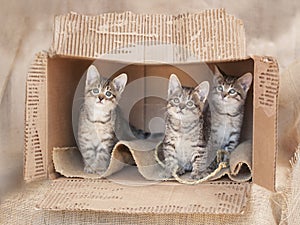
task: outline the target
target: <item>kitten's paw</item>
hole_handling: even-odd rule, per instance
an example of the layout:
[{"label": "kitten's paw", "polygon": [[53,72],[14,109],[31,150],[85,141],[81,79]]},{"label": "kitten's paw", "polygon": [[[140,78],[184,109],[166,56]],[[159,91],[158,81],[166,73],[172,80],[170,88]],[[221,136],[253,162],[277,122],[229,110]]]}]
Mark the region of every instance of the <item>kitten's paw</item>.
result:
[{"label": "kitten's paw", "polygon": [[217,149],[217,162],[218,164],[222,162],[226,162],[227,163],[229,162],[230,154],[229,152],[223,149],[219,149],[218,151]]},{"label": "kitten's paw", "polygon": [[192,171],[190,175],[190,178],[196,180],[202,179],[203,177],[201,173],[197,171]]},{"label": "kitten's paw", "polygon": [[94,174],[102,175],[107,171],[105,170],[107,169],[103,168],[92,169],[92,167],[88,165],[84,167],[84,171],[85,173]]},{"label": "kitten's paw", "polygon": [[101,176],[105,173],[107,169],[103,169],[105,168],[101,169],[97,169],[96,173]]},{"label": "kitten's paw", "polygon": [[164,180],[172,178],[172,174],[171,171],[167,170],[163,170],[159,172],[159,178]]},{"label": "kitten's paw", "polygon": [[178,168],[176,173],[179,175],[182,175],[186,172],[184,168],[182,167],[180,167]]},{"label": "kitten's paw", "polygon": [[96,173],[96,171],[92,169],[89,165],[87,165],[84,167],[84,171],[85,173],[94,174]]},{"label": "kitten's paw", "polygon": [[199,180],[203,178],[204,177],[200,174],[192,174],[191,173],[190,178],[194,180]]},{"label": "kitten's paw", "polygon": [[192,171],[190,177],[191,179],[198,180],[202,179],[208,176],[209,175],[210,175],[208,172],[204,171],[205,172],[196,171]]},{"label": "kitten's paw", "polygon": [[167,180],[172,178],[172,175],[164,173],[159,173],[159,179],[163,180]]}]

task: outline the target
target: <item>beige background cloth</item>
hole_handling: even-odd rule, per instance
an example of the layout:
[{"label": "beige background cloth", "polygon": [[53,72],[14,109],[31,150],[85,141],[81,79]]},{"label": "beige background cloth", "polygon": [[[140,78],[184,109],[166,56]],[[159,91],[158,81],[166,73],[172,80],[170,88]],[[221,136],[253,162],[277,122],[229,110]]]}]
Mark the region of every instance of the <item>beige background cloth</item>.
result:
[{"label": "beige background cloth", "polygon": [[[300,4],[299,0],[283,1],[273,1],[269,0],[261,1],[256,0],[244,1],[237,4],[236,0],[220,1],[185,1],[175,0],[171,2],[166,0],[143,1],[129,0],[118,1],[98,0],[80,1],[54,0],[50,1],[40,0],[30,0],[24,1],[12,0],[8,1],[0,0],[0,25],[1,29],[0,42],[0,102],[0,147],[0,195],[3,200],[7,191],[22,184],[24,111],[25,87],[26,72],[36,53],[42,50],[48,50],[52,40],[52,32],[54,16],[67,13],[71,11],[86,14],[97,14],[107,12],[121,12],[130,10],[136,13],[159,13],[176,14],[186,12],[197,12],[204,9],[225,7],[227,12],[243,20],[246,28],[247,50],[249,54],[270,55],[277,57],[282,74],[289,74],[280,78],[285,86],[281,88],[280,93],[279,134],[280,148],[279,161],[279,177],[284,177],[279,180],[279,187],[285,187],[286,177],[289,167],[288,160],[297,145],[298,137],[298,107],[292,107],[298,105],[297,84],[291,89],[288,84],[297,82],[297,64],[295,64],[300,57]],[[270,224],[279,220],[278,214],[271,210],[261,213],[255,214],[270,221],[268,218],[276,218]],[[268,192],[261,195],[263,206],[270,204]],[[218,217],[215,223],[219,222],[229,223],[229,219]],[[236,219],[231,221],[242,225],[241,220]],[[109,223],[109,218],[119,218],[108,215],[106,222]],[[255,206],[255,197],[252,196],[251,201]],[[172,221],[179,221],[175,215]],[[51,217],[50,222],[58,221]],[[287,196],[299,196],[293,193]],[[264,192],[258,186],[259,192]],[[65,222],[71,220],[64,218]],[[204,222],[206,217],[201,217]],[[294,185],[299,185],[296,181]]]}]

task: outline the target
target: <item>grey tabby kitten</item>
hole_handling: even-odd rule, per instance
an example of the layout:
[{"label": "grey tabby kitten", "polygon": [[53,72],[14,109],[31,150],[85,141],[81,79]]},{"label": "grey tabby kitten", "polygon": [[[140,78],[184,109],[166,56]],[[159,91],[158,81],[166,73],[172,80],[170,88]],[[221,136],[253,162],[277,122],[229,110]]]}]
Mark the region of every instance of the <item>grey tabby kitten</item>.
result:
[{"label": "grey tabby kitten", "polygon": [[168,94],[167,111],[165,136],[162,145],[162,149],[165,161],[165,169],[162,176],[170,178],[177,167],[176,173],[179,175],[192,170],[192,166],[194,155],[204,150],[205,141],[203,135],[203,120],[202,113],[209,91],[209,83],[205,81],[199,84],[196,88],[182,87],[181,84],[176,75],[172,74],[169,80]]},{"label": "grey tabby kitten", "polygon": [[201,151],[196,157],[195,162],[193,165],[193,170],[191,174],[192,178],[198,179],[206,176],[212,172],[217,167],[217,163],[221,161],[228,162],[230,154],[238,145],[240,136],[244,113],[244,106],[248,91],[252,82],[252,77],[251,73],[247,73],[240,77],[229,76],[223,73],[222,74],[216,65],[215,68],[215,73],[213,79],[213,85],[208,99],[210,112],[211,124],[210,136],[206,147],[207,151],[207,162],[205,167],[203,167],[203,159]]},{"label": "grey tabby kitten", "polygon": [[112,80],[108,80],[101,78],[95,66],[91,65],[88,69],[86,79],[84,104],[79,116],[78,133],[78,146],[83,158],[84,164],[84,172],[91,173],[103,174],[106,170],[109,164],[112,149],[118,140],[116,134],[119,130],[120,122],[118,122],[118,102],[127,82],[127,75],[123,73]]}]

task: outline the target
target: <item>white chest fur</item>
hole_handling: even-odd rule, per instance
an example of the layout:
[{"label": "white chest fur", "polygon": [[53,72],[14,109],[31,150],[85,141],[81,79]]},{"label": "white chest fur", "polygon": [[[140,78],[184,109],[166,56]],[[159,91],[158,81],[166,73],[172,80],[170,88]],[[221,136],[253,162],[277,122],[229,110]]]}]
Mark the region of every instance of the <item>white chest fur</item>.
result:
[{"label": "white chest fur", "polygon": [[184,168],[186,170],[191,170],[192,168],[191,160],[192,158],[192,151],[193,153],[192,146],[196,144],[195,143],[189,139],[187,135],[182,135],[178,137],[175,143],[175,145],[176,157],[180,166]]},{"label": "white chest fur", "polygon": [[223,121],[225,122],[223,124],[219,124],[219,126],[216,130],[215,140],[214,140],[217,145],[218,146],[214,146],[218,149],[221,148],[223,148],[224,143],[228,143],[229,142],[229,138],[231,130],[229,129],[230,125],[227,121]]},{"label": "white chest fur", "polygon": [[236,117],[222,116],[218,116],[217,119],[212,120],[213,132],[215,132],[216,133],[211,133],[211,137],[213,138],[213,148],[216,149],[224,149],[225,146],[230,142],[232,133],[239,133],[240,131],[240,122],[238,122],[243,117],[240,115]]}]

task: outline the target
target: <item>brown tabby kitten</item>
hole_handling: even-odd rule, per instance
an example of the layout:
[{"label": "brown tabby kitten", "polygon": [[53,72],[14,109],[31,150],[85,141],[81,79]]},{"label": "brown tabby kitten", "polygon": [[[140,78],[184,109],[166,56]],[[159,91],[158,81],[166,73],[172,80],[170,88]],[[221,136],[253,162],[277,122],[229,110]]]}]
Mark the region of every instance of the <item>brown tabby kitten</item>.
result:
[{"label": "brown tabby kitten", "polygon": [[[222,154],[222,159],[218,160],[228,162],[230,154],[238,145],[240,136],[244,113],[244,106],[248,91],[252,82],[252,77],[251,73],[247,73],[240,77],[229,76],[221,73],[217,66],[215,66],[215,74],[213,78],[213,86],[208,99],[211,121],[211,125],[210,136],[206,147],[207,151],[207,160],[206,167],[203,167],[203,159],[201,151],[197,156],[193,165],[192,178],[199,179],[205,177],[217,167],[217,152]],[[218,153],[218,158],[220,157]]]},{"label": "brown tabby kitten", "polygon": [[103,174],[106,170],[109,164],[112,150],[117,141],[116,131],[120,125],[118,121],[118,102],[127,82],[127,74],[122,74],[112,80],[108,80],[101,78],[95,66],[92,65],[88,68],[85,87],[85,96],[83,108],[81,110],[79,118],[78,131],[78,146],[83,158],[84,164],[84,172],[91,173]]},{"label": "brown tabby kitten", "polygon": [[182,174],[186,171],[191,171],[194,155],[200,153],[204,150],[203,123],[202,113],[209,90],[209,83],[205,81],[199,84],[196,88],[182,87],[181,84],[176,75],[172,74],[169,80],[168,94],[167,111],[165,136],[163,142],[163,147],[162,149],[165,160],[165,170],[162,176],[169,178],[176,169],[178,174]]}]

